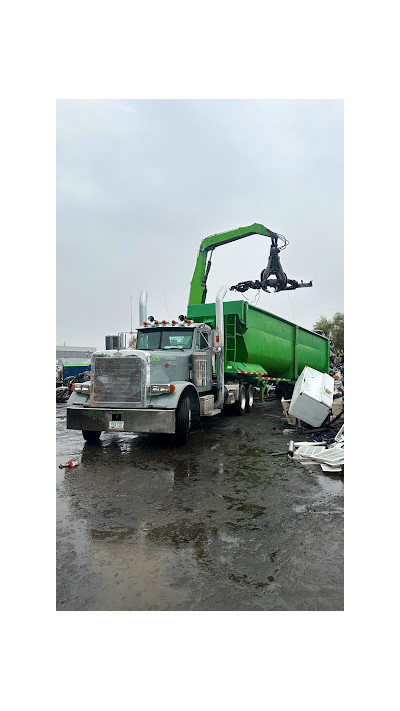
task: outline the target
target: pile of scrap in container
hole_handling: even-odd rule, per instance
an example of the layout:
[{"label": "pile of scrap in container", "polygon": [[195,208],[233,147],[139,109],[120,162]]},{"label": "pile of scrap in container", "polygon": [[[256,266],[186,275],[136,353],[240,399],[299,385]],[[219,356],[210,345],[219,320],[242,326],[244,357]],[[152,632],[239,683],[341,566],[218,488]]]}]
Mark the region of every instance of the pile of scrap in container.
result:
[{"label": "pile of scrap in container", "polygon": [[[343,416],[344,401],[343,396],[343,387],[335,390],[335,380],[332,376],[306,366],[296,381],[291,401],[282,400],[283,411],[289,424],[296,427],[296,431],[306,433],[325,432],[331,429],[334,422]],[[288,454],[295,460],[312,462],[320,465],[324,472],[342,472],[344,465],[344,423],[336,436],[329,439],[313,442],[290,442],[288,448]]]},{"label": "pile of scrap in container", "polygon": [[[343,384],[335,388],[336,382],[334,378],[327,374],[306,366],[296,381],[291,400],[281,400],[283,412],[289,424],[296,427],[298,431],[306,432],[308,428],[318,428],[323,431],[329,429],[332,423],[340,418],[344,411],[344,393]],[[310,433],[314,430],[309,429]]]},{"label": "pile of scrap in container", "polygon": [[344,424],[342,426],[331,443],[327,442],[317,443],[291,441],[288,446],[288,454],[294,460],[318,464],[321,466],[322,471],[329,473],[344,473]]}]

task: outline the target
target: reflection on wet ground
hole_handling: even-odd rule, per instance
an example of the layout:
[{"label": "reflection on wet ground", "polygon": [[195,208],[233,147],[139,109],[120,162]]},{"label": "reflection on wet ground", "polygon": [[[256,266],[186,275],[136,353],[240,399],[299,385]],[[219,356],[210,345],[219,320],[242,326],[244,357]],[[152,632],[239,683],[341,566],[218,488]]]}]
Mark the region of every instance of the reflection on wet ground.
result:
[{"label": "reflection on wet ground", "polygon": [[[211,418],[191,434],[188,444],[181,448],[171,448],[167,440],[144,435],[104,434],[97,445],[85,444],[80,433],[65,430],[65,406],[57,406],[58,464],[71,458],[81,460],[76,469],[57,469],[58,517],[58,578],[57,609],[63,610],[241,610],[342,609],[342,536],[343,480],[329,483],[322,477],[308,473],[284,459],[278,462],[269,456],[277,447],[273,426],[282,422],[278,402],[256,404],[252,414],[241,418],[225,417]],[[280,448],[289,440],[281,435]],[[330,516],[318,516],[323,512],[330,512]]]}]

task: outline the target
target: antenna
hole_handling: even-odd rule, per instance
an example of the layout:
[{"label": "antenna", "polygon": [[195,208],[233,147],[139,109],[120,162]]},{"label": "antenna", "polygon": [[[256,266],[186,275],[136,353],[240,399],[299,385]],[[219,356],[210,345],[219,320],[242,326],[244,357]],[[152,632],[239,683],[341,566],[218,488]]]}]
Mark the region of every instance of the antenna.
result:
[{"label": "antenna", "polygon": [[167,301],[165,289],[164,291],[164,295],[166,307],[167,316],[167,320],[169,321],[169,317]]},{"label": "antenna", "polygon": [[134,332],[133,331],[132,326],[132,296],[130,296],[131,310],[131,317],[130,324],[131,328],[130,329],[130,333]]}]

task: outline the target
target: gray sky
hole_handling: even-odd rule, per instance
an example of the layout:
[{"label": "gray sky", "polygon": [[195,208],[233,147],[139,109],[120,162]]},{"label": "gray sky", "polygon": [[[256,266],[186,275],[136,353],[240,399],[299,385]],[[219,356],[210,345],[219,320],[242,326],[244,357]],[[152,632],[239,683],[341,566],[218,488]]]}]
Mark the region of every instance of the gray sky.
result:
[{"label": "gray sky", "polygon": [[[289,278],[313,282],[313,288],[270,294],[262,292],[256,305],[311,329],[320,315],[330,316],[343,309],[343,102],[334,100],[131,100],[57,101],[57,343],[104,347],[105,335],[130,329],[132,295],[133,299],[133,328],[138,326],[138,301],[141,288],[149,291],[149,312],[157,318],[173,318],[186,311],[189,289],[200,242],[205,236],[258,222],[286,237],[290,244],[281,254],[282,267]],[[271,240],[257,235],[215,249],[208,284],[207,301],[213,301],[220,285],[258,279],[267,262]],[[243,299],[239,293],[228,291],[227,300]],[[257,298],[257,291],[247,291],[249,302]]]}]

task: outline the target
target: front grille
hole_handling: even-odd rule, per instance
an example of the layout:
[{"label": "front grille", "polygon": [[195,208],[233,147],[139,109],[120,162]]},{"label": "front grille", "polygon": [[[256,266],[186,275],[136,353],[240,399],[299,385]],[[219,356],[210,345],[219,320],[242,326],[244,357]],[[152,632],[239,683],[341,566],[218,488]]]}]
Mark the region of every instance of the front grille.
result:
[{"label": "front grille", "polygon": [[145,365],[139,357],[96,357],[94,364],[93,399],[94,403],[127,403],[138,404],[142,403],[144,399],[145,383]]}]

